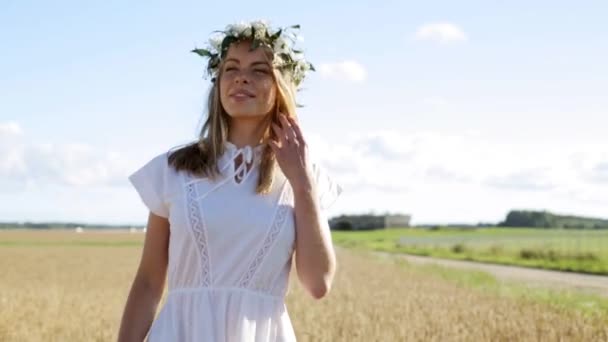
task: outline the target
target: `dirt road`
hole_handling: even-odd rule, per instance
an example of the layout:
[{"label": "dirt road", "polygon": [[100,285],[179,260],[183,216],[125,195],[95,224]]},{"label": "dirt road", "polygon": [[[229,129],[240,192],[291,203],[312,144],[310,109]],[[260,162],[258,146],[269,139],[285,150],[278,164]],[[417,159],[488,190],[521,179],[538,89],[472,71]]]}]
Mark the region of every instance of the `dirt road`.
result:
[{"label": "dirt road", "polygon": [[531,268],[466,261],[443,259],[429,257],[378,252],[373,252],[379,255],[402,258],[409,262],[419,264],[436,264],[449,267],[487,272],[500,280],[506,280],[524,282],[529,286],[548,287],[563,289],[574,289],[589,293],[597,294],[608,297],[608,276],[593,275],[537,269]]}]

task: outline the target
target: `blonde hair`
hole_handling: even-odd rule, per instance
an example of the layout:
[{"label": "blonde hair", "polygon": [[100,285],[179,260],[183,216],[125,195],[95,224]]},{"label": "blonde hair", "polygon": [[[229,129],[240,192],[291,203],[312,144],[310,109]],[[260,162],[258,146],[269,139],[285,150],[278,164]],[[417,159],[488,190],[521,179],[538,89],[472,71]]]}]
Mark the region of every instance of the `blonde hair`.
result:
[{"label": "blonde hair", "polygon": [[[207,117],[199,134],[198,140],[170,152],[168,162],[176,171],[183,170],[195,176],[208,177],[214,180],[219,176],[220,172],[218,162],[226,148],[224,143],[228,137],[230,117],[223,108],[220,98],[220,88],[219,84],[223,68],[220,66],[217,76],[209,92],[207,103]],[[273,67],[273,78],[277,89],[274,107],[264,120],[263,142],[267,142],[269,139],[278,140],[271,126],[272,121],[281,127],[278,115],[280,111],[291,117],[296,117],[296,87],[289,73],[280,71]],[[269,193],[271,188],[276,165],[276,158],[270,146],[266,144],[263,150],[259,176],[256,188],[256,193],[261,194]],[[271,66],[273,56],[272,51],[262,46],[269,61]]]}]

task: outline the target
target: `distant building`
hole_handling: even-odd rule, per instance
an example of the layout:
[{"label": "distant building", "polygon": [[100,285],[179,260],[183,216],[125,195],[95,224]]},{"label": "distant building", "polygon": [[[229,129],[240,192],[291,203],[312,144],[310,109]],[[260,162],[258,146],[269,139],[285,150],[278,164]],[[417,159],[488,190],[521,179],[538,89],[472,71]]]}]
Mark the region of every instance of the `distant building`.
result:
[{"label": "distant building", "polygon": [[411,215],[403,215],[399,214],[395,215],[368,215],[343,215],[329,219],[329,223],[331,230],[365,230],[382,229],[398,227],[410,227]]},{"label": "distant building", "polygon": [[385,228],[404,227],[410,227],[411,215],[385,215]]}]

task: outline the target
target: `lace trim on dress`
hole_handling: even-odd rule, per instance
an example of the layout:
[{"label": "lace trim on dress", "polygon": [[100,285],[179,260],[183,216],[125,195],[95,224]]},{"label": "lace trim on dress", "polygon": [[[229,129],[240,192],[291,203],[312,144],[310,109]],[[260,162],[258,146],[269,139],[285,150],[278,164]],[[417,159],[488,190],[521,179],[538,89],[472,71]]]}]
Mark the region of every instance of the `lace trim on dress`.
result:
[{"label": "lace trim on dress", "polygon": [[193,232],[195,236],[196,243],[200,251],[201,259],[201,278],[202,286],[211,286],[211,273],[207,239],[205,226],[197,197],[197,190],[193,182],[187,185],[187,201],[189,221]]},{"label": "lace trim on dress", "polygon": [[250,287],[251,282],[264,259],[273,245],[286,219],[289,212],[289,207],[288,205],[291,201],[293,194],[287,180],[284,183],[280,197],[277,204],[277,209],[270,228],[267,233],[262,245],[251,262],[246,273],[241,278],[238,284],[239,287],[246,288]]}]

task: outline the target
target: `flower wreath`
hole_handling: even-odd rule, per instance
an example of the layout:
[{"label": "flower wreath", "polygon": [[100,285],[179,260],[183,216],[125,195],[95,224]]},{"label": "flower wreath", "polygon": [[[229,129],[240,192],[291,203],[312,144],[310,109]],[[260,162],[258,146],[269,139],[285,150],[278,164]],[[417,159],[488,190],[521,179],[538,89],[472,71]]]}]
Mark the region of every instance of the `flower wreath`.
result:
[{"label": "flower wreath", "polygon": [[207,75],[212,77],[212,83],[216,79],[219,69],[220,61],[225,58],[227,51],[231,43],[247,40],[251,40],[251,48],[252,50],[260,46],[267,46],[274,52],[273,66],[279,69],[282,73],[286,72],[290,74],[294,84],[298,87],[305,77],[308,71],[315,71],[314,66],[305,59],[302,51],[294,48],[294,46],[299,37],[295,31],[300,29],[300,25],[295,25],[274,30],[269,25],[266,21],[259,20],[250,22],[240,22],[228,25],[223,31],[214,31],[216,34],[209,39],[207,48],[196,48],[191,51],[205,58],[209,58],[207,69]]}]

